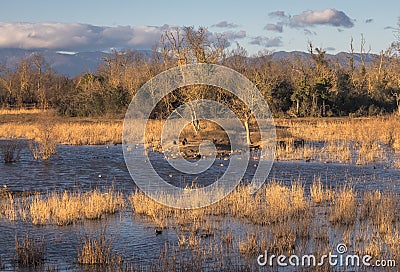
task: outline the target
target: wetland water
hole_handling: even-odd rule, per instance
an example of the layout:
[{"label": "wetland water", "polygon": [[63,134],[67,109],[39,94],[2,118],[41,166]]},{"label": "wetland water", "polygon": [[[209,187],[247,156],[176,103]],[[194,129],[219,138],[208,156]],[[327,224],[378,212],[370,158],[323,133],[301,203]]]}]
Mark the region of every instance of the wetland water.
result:
[{"label": "wetland water", "polygon": [[[160,235],[155,235],[153,223],[143,217],[133,216],[129,209],[101,220],[87,221],[67,226],[33,226],[30,222],[10,221],[6,219],[0,219],[0,254],[2,262],[2,270],[9,271],[19,270],[14,260],[15,254],[15,236],[22,237],[28,232],[37,237],[44,237],[46,245],[45,263],[61,271],[68,270],[78,271],[83,268],[76,264],[77,248],[84,235],[98,235],[106,226],[106,233],[112,237],[112,248],[121,253],[129,260],[139,260],[144,265],[151,264],[164,246],[167,241],[173,245],[177,245],[178,241],[176,231],[168,229]],[[135,190],[135,186],[126,168],[121,146],[74,146],[60,145],[57,149],[57,154],[47,161],[33,161],[28,146],[21,150],[19,162],[13,163],[0,163],[0,186],[6,185],[11,191],[30,191],[49,192],[67,190],[80,190],[84,191],[94,188],[109,188],[113,186],[116,190],[121,191],[128,195]],[[339,185],[348,184],[354,187],[358,191],[378,189],[384,191],[400,192],[400,170],[390,169],[372,165],[362,166],[294,161],[296,162],[275,162],[267,180],[275,179],[287,184],[299,179],[304,183],[307,192],[312,181],[315,176],[320,177],[322,182],[333,188]],[[227,167],[229,160],[217,159],[206,175],[199,175],[196,179],[192,176],[182,176],[171,168],[160,153],[151,153],[150,157],[159,174],[176,186],[190,185],[194,182],[201,184],[208,184],[220,176]],[[244,183],[250,179],[257,163],[257,159],[252,159],[244,178]],[[213,223],[222,233],[227,225],[226,219]],[[240,225],[236,231],[240,236]],[[235,224],[228,222],[231,226]]]}]

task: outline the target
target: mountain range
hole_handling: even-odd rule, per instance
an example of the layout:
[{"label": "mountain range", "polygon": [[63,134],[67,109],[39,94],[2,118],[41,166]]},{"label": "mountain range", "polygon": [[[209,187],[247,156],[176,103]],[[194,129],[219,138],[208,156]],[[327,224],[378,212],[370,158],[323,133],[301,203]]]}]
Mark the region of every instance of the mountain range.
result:
[{"label": "mountain range", "polygon": [[[54,71],[55,71],[69,77],[74,77],[80,74],[88,72],[95,72],[98,66],[103,60],[106,57],[112,53],[98,51],[92,52],[81,52],[75,53],[50,50],[33,50],[17,49],[13,48],[9,49],[0,49],[0,66],[2,65],[12,70],[23,58],[26,58],[35,53],[40,52],[46,61]],[[305,52],[299,51],[285,52],[287,51],[279,51],[277,52],[273,52],[269,57],[273,60],[277,60],[289,58],[290,59],[300,58],[300,60],[310,59],[311,55]],[[341,52],[334,55],[330,54],[325,55],[328,60],[337,62],[342,65],[349,65],[350,53]],[[354,60],[354,65],[357,66],[361,65],[361,54],[357,53],[353,54]],[[365,54],[364,56],[366,65],[378,56],[374,54]],[[137,50],[146,56],[151,57],[152,51],[150,50]]]}]

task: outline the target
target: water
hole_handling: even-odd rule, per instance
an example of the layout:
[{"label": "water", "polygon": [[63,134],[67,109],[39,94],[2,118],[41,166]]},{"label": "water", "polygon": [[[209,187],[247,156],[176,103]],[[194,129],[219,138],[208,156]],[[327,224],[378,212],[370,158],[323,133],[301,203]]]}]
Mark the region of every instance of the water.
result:
[{"label": "water", "polygon": [[[18,268],[15,263],[15,243],[14,236],[23,237],[26,232],[46,241],[46,264],[61,270],[81,270],[76,263],[77,249],[85,235],[98,235],[104,227],[106,232],[112,239],[112,247],[123,253],[126,259],[140,260],[145,264],[150,264],[155,256],[168,240],[171,244],[177,244],[177,233],[171,229],[164,231],[162,235],[155,235],[153,223],[141,217],[135,216],[129,211],[125,211],[118,214],[109,216],[104,219],[96,221],[88,221],[68,226],[34,226],[29,223],[0,219],[0,254],[3,264],[3,271],[13,271]],[[60,145],[57,150],[57,154],[47,161],[33,161],[27,145],[21,150],[19,162],[13,163],[0,163],[0,185],[6,185],[10,190],[21,191],[36,191],[43,192],[79,189],[84,191],[93,188],[108,188],[112,186],[117,190],[129,194],[135,190],[135,186],[126,168],[121,146],[74,146]],[[400,192],[400,170],[392,169],[386,169],[378,165],[359,166],[351,165],[316,163],[297,162],[275,162],[268,179],[275,179],[287,184],[298,179],[304,183],[307,191],[314,177],[320,177],[322,182],[332,187],[348,184],[354,187],[357,191],[372,190],[378,189],[384,191]],[[196,177],[189,175],[185,176],[175,171],[169,166],[160,153],[151,153],[150,157],[159,174],[169,182],[177,186],[185,186],[193,183],[202,184],[207,184],[219,177],[227,167],[229,161],[217,159],[207,174]],[[252,159],[244,176],[244,182],[250,181],[258,160]]]}]

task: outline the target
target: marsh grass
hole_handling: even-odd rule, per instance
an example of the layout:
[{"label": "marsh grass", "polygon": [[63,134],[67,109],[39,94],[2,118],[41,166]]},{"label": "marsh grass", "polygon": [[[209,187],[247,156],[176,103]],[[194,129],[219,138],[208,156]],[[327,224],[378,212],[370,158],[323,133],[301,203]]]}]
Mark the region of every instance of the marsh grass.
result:
[{"label": "marsh grass", "polygon": [[331,189],[327,188],[327,186],[323,185],[323,184],[320,177],[314,177],[314,178],[310,187],[310,197],[312,201],[316,204],[324,204],[328,202],[328,203],[334,200],[335,196],[335,192]]},{"label": "marsh grass", "polygon": [[2,154],[3,160],[5,163],[9,163],[16,162],[19,160],[20,156],[20,152],[22,148],[22,145],[20,140],[16,139],[12,140],[8,140],[0,140],[0,150]]},{"label": "marsh grass", "polygon": [[347,186],[342,186],[338,191],[335,198],[334,202],[330,208],[330,214],[329,219],[332,224],[351,225],[355,223],[357,218],[356,199],[357,195],[355,191],[351,188]]},{"label": "marsh grass", "polygon": [[44,238],[41,239],[41,240],[33,238],[26,232],[25,238],[20,240],[16,236],[15,239],[16,259],[19,266],[26,267],[36,267],[42,265],[44,262],[45,247]]},{"label": "marsh grass", "polygon": [[17,210],[16,206],[15,201],[12,195],[9,191],[4,189],[0,189],[0,191],[5,191],[1,193],[6,196],[6,197],[0,200],[0,217],[4,218],[8,218],[6,219],[13,221],[17,218]]},{"label": "marsh grass", "polygon": [[[365,164],[369,164],[382,161],[391,167],[400,168],[400,117],[389,115],[391,116],[368,118],[334,118],[276,119],[278,143],[276,153],[276,160],[297,160]],[[58,143],[76,145],[84,145],[113,144],[122,143],[122,118],[78,118],[58,117],[53,111],[28,110],[16,111],[2,110],[0,114],[5,121],[0,122],[0,137],[11,138],[26,138],[31,140],[34,157],[46,157],[51,156],[53,152],[40,152],[48,146],[49,151],[54,150],[50,143]],[[193,143],[197,143],[200,139],[217,140],[217,142],[225,137],[219,126],[212,123],[202,121],[200,133],[196,136],[189,125],[182,132],[180,137],[192,137]],[[157,151],[161,151],[161,133],[165,120],[149,120],[146,127],[146,146]],[[50,130],[51,141],[36,141],[47,138],[40,135],[45,130]],[[255,144],[259,141],[259,134],[253,129],[250,136]],[[299,146],[294,143],[298,140],[304,140],[306,144]],[[324,147],[316,147],[311,143],[322,142]],[[396,155],[388,159],[388,150]],[[285,140],[285,145],[279,145],[281,140]],[[45,123],[46,128],[42,129]]]},{"label": "marsh grass", "polygon": [[[111,236],[107,236],[105,228],[98,236],[90,235],[82,237],[78,249],[77,262],[90,270],[103,270],[134,271],[139,268],[143,270],[186,269],[193,267],[192,262],[213,262],[219,270],[230,266],[226,259],[232,252],[245,258],[237,261],[242,265],[254,261],[254,257],[266,250],[271,254],[289,254],[330,252],[332,248],[332,235],[344,242],[357,253],[370,254],[377,258],[389,256],[397,260],[400,252],[399,232],[400,226],[399,213],[399,198],[397,194],[375,191],[358,194],[350,187],[344,186],[329,190],[319,178],[314,178],[308,195],[305,191],[304,185],[297,180],[286,186],[278,181],[272,181],[262,186],[256,194],[249,194],[249,185],[241,184],[226,198],[206,208],[190,210],[170,208],[160,204],[149,198],[140,191],[136,191],[129,195],[127,204],[121,193],[113,191],[68,192],[54,193],[47,195],[36,195],[20,205],[16,199],[11,200],[7,197],[1,200],[8,204],[10,212],[15,211],[15,221],[21,214],[19,206],[33,209],[26,218],[33,221],[32,214],[37,214],[37,224],[52,224],[67,225],[81,220],[98,219],[103,218],[105,214],[116,212],[126,206],[131,206],[135,215],[146,217],[155,229],[165,228],[159,236],[163,236],[170,230],[177,235],[176,243],[170,242],[172,247],[168,249],[152,267],[141,267],[124,259],[120,253],[113,250]],[[243,233],[238,233],[236,227],[243,228]],[[23,248],[21,241],[18,246]],[[59,215],[55,210],[57,206]]]},{"label": "marsh grass", "polygon": [[29,144],[30,149],[33,156],[34,160],[39,160],[37,159],[45,160],[49,159],[52,155],[56,154],[56,149],[58,142],[57,137],[54,132],[54,126],[55,120],[50,116],[44,116],[41,121],[37,126],[35,130],[35,137]]},{"label": "marsh grass", "polygon": [[[355,163],[360,165],[373,163],[377,161],[382,161],[389,164],[393,164],[394,168],[398,166],[398,158],[395,156],[392,161],[388,161],[387,152],[393,150],[397,156],[400,152],[400,118],[393,115],[384,117],[368,118],[346,118],[324,119],[315,119],[311,118],[291,120],[280,119],[276,120],[276,124],[287,129],[287,133],[293,138],[304,139],[308,143],[317,142],[325,143],[323,148],[313,148],[305,146],[303,149],[303,154],[307,154],[302,158],[326,162]],[[297,149],[289,150],[282,150],[282,148],[278,148],[278,158],[283,159],[301,159],[301,150]]]},{"label": "marsh grass", "polygon": [[23,109],[25,108],[17,109],[7,109],[1,108],[0,111],[0,115],[13,115],[30,114],[42,114],[48,111],[45,110],[39,109]]},{"label": "marsh grass", "polygon": [[77,263],[83,265],[88,265],[109,266],[117,268],[123,267],[124,259],[122,255],[115,253],[112,249],[112,241],[111,237],[107,237],[106,232],[106,227],[101,231],[100,237],[95,237],[87,236],[83,238],[82,245],[78,250]]},{"label": "marsh grass", "polygon": [[52,193],[50,196],[36,195],[33,199],[29,207],[31,221],[34,224],[40,225],[45,224],[68,225],[84,219],[99,219],[108,214],[112,214],[118,211],[124,207],[124,200],[121,193],[110,189],[108,192],[101,192],[98,190],[93,190],[85,193],[75,192]]},{"label": "marsh grass", "polygon": [[259,254],[262,250],[259,243],[260,238],[254,233],[247,234],[247,237],[244,239],[238,242],[238,246],[240,253],[245,255],[247,256]]}]

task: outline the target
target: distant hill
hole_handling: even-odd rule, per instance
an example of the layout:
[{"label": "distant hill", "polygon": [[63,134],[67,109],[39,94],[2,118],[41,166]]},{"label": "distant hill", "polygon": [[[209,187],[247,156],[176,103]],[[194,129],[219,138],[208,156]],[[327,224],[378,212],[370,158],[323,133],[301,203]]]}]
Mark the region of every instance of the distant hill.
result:
[{"label": "distant hill", "polygon": [[[0,49],[0,64],[2,64],[9,68],[13,68],[22,59],[28,57],[36,52],[41,52],[44,57],[52,69],[57,72],[69,77],[74,77],[79,74],[87,72],[94,72],[102,61],[104,57],[108,56],[111,53],[99,52],[86,52],[72,53],[49,50],[40,50],[8,49]],[[272,60],[289,59],[294,59],[299,58],[303,60],[309,59],[311,57],[309,53],[298,51],[287,52],[283,51],[279,51],[271,54],[270,57]],[[336,61],[340,64],[345,66],[349,65],[350,53],[341,52],[335,55],[326,54],[326,58],[332,61]],[[361,54],[354,54],[354,65],[357,66],[361,65]],[[365,59],[366,65],[378,56],[373,54],[366,54]],[[139,50],[143,55],[150,57],[152,53],[151,50]]]},{"label": "distant hill", "polygon": [[[0,49],[0,64],[4,64],[7,68],[12,68],[24,58],[28,57],[36,52],[40,52],[53,70],[66,76],[73,77],[82,73],[90,72],[94,72],[105,57],[111,54],[110,53],[100,52],[85,52],[73,53],[50,50],[40,50],[6,49]],[[150,50],[140,50],[138,51],[149,57],[152,51]]]},{"label": "distant hill", "polygon": [[[271,54],[271,60],[288,59],[294,59],[299,58],[300,60],[304,60],[311,59],[311,55],[308,53],[300,51],[295,51],[289,52],[283,51],[279,51]],[[332,62],[337,62],[344,67],[349,66],[349,61],[351,57],[351,54],[346,52],[340,52],[334,55],[325,53],[325,58]],[[355,67],[361,66],[362,62],[361,61],[361,53],[354,53],[353,58]],[[364,54],[365,62],[366,65],[372,61],[379,56],[375,54]]]}]

